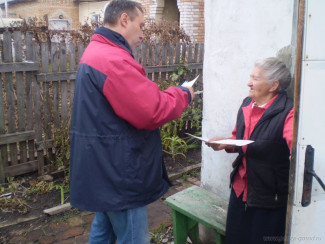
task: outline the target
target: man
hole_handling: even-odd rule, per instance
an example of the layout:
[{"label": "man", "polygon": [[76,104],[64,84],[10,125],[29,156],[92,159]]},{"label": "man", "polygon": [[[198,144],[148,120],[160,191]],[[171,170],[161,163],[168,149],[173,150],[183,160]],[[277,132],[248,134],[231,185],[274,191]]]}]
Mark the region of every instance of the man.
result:
[{"label": "man", "polygon": [[104,26],[97,29],[83,55],[78,68],[72,116],[71,127],[70,189],[72,206],[81,209],[96,212],[91,229],[89,243],[111,243],[140,244],[149,243],[149,239],[146,206],[161,197],[168,189],[169,183],[165,167],[162,159],[161,140],[158,128],[169,121],[178,118],[194,97],[193,89],[184,87],[171,87],[163,91],[159,90],[157,84],[146,78],[144,68],[135,61],[132,55],[132,50],[140,44],[143,37],[142,29],[144,25],[143,9],[139,3],[126,0],[116,0],[111,2],[105,10],[104,21]]}]

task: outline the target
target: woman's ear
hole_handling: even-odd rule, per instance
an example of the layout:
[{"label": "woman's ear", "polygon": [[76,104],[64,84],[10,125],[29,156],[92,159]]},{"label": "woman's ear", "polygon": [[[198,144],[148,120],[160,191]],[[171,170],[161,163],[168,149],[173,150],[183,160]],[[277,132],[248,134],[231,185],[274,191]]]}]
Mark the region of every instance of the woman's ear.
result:
[{"label": "woman's ear", "polygon": [[275,81],[274,81],[270,89],[271,92],[276,92],[278,90],[279,86],[279,81],[277,80]]}]

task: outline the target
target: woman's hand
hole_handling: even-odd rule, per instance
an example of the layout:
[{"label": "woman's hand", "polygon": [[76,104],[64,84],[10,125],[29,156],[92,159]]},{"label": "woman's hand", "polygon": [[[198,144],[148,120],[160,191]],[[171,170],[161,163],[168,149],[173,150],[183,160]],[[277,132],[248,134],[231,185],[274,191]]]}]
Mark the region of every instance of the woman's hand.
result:
[{"label": "woman's hand", "polygon": [[228,145],[222,144],[211,143],[209,142],[220,140],[227,139],[229,138],[223,137],[214,137],[208,140],[210,141],[205,143],[205,144],[210,147],[214,150],[217,151],[221,150],[226,149]]}]

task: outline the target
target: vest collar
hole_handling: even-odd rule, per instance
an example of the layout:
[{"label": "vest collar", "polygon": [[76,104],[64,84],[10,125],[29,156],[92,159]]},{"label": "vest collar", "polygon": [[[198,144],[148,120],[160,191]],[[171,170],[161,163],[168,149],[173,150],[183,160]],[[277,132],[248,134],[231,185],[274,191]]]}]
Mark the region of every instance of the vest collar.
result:
[{"label": "vest collar", "polygon": [[[285,107],[287,100],[287,96],[285,91],[278,94],[278,95],[272,103],[266,110],[261,118],[257,123],[255,126],[256,129],[260,124],[276,115],[285,109]],[[245,99],[244,105],[242,108],[242,112],[247,116],[249,116],[251,112],[252,101],[253,100],[249,97]]]}]

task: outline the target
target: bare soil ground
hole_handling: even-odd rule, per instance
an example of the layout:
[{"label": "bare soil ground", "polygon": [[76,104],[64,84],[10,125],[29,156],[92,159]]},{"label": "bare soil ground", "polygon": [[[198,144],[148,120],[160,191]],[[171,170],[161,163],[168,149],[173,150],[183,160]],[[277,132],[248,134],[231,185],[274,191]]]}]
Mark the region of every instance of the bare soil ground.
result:
[{"label": "bare soil ground", "polygon": [[[60,205],[61,197],[59,190],[54,189],[43,194],[33,194],[24,199],[22,203],[27,211],[26,213],[22,213],[21,210],[6,208],[3,206],[0,207],[0,239],[0,243],[4,243],[4,239],[8,230],[12,231],[13,229],[17,228],[17,232],[22,226],[22,224],[18,225],[13,225],[6,227],[1,227],[1,226],[5,226],[10,223],[19,222],[19,219],[25,219],[29,217],[31,218],[44,215],[43,210],[54,207]],[[166,154],[164,159],[167,171],[169,175],[179,173],[186,167],[200,163],[201,163],[201,150],[192,150],[188,152],[188,153],[186,158],[178,156],[174,159]],[[33,220],[28,221],[29,226],[31,222],[34,222],[32,226],[42,225],[44,221],[48,222],[56,218],[60,218],[60,214],[45,219],[43,218],[37,218]],[[25,182],[23,187],[30,187],[30,183],[34,182],[37,178],[37,174],[32,174],[23,176]],[[56,175],[53,180],[54,185],[62,183],[63,178]],[[67,192],[65,195],[65,202],[69,202],[69,195]],[[79,213],[75,211],[70,210],[71,215]]]}]

